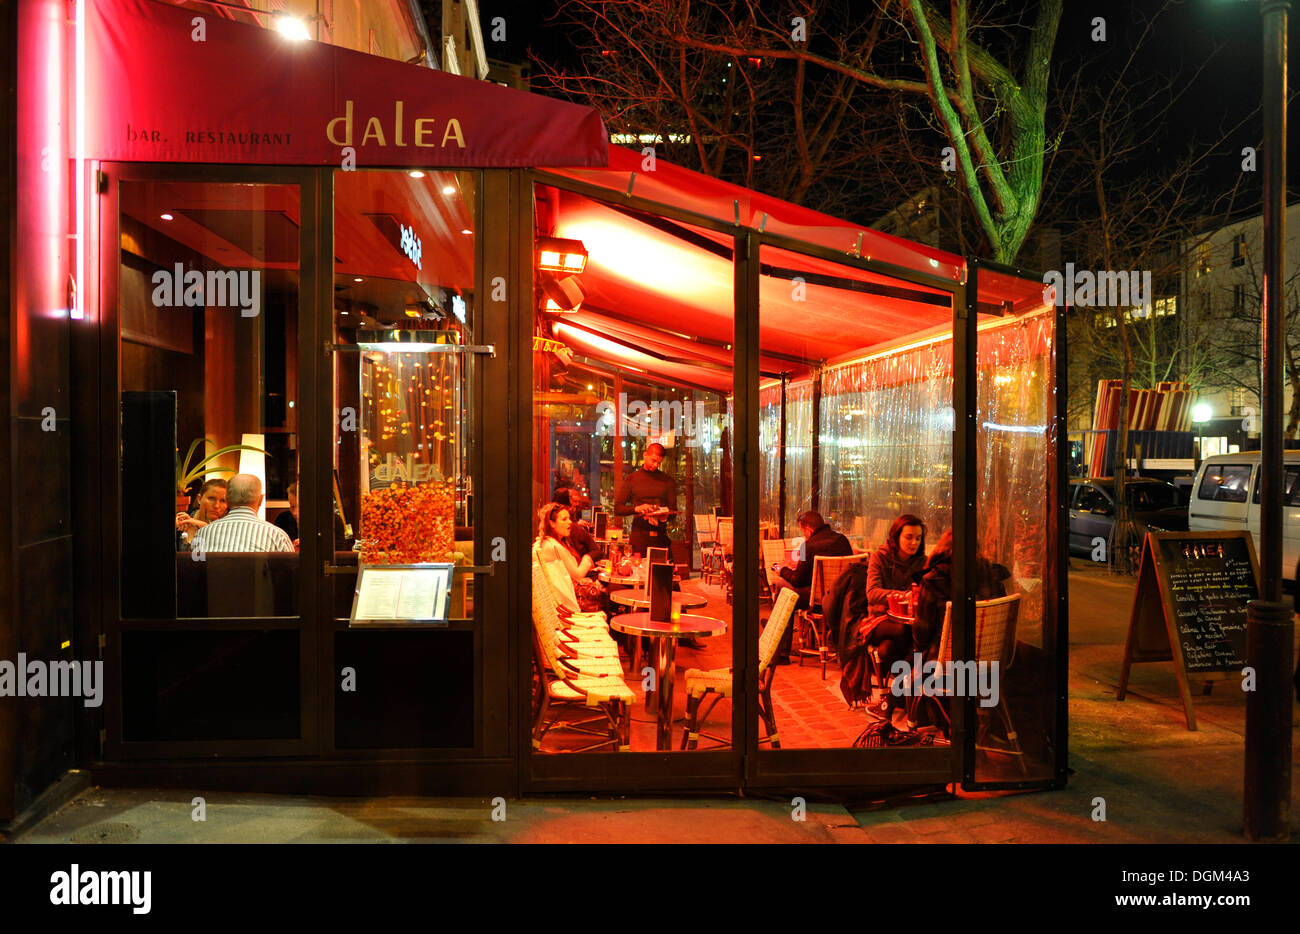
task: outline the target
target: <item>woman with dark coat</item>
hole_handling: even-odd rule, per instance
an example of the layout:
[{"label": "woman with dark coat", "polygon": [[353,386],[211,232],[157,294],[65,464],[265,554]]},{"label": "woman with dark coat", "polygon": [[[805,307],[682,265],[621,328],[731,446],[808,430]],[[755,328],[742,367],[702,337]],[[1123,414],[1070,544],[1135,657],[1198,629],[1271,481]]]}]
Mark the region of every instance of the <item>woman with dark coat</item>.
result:
[{"label": "woman with dark coat", "polygon": [[[952,599],[953,585],[953,533],[949,529],[941,537],[925,566],[920,582],[920,593],[913,631],[912,651],[919,652],[928,660],[936,657],[947,604]],[[976,600],[986,600],[1006,596],[1004,581],[1010,576],[1006,568],[977,554],[973,584]]]},{"label": "woman with dark coat", "polygon": [[[891,524],[886,541],[871,557],[866,579],[867,615],[846,634],[845,673],[855,698],[870,697],[869,670],[862,655],[868,651],[877,659],[882,673],[887,676],[895,661],[906,657],[912,646],[912,637],[907,625],[888,616],[890,596],[910,597],[912,585],[918,581],[925,566],[925,525],[919,517],[903,513]],[[887,691],[882,699],[867,708],[871,713],[889,720],[894,709],[903,707],[903,699]]]},{"label": "woman with dark coat", "polygon": [[[912,651],[921,654],[926,661],[937,659],[948,602],[953,599],[953,533],[949,529],[941,537],[930,556],[920,583],[920,591],[912,635]],[[1005,580],[1011,575],[1003,565],[993,563],[977,552],[972,583],[976,600],[987,600],[1006,596]],[[918,704],[913,712],[921,723],[928,719],[927,704]],[[909,723],[909,728],[915,728],[918,723]]]}]

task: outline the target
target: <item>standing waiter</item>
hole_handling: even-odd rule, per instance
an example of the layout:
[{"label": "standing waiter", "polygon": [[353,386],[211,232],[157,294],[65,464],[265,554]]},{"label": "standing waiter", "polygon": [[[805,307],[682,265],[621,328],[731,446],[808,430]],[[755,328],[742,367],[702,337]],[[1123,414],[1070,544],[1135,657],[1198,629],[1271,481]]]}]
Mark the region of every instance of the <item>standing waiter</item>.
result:
[{"label": "standing waiter", "polygon": [[664,447],[656,442],[646,446],[641,467],[629,473],[618,485],[615,495],[615,514],[621,516],[636,514],[631,527],[630,544],[634,554],[643,555],[649,547],[671,548],[667,532],[667,522],[676,512],[676,490],[673,478],[658,469],[664,457]]}]

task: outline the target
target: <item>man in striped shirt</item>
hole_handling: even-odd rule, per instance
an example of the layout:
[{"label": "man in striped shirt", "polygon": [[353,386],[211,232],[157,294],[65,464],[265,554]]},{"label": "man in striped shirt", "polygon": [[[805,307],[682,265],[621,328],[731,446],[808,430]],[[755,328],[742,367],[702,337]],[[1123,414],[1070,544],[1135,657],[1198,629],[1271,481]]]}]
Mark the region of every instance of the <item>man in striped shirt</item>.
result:
[{"label": "man in striped shirt", "polygon": [[260,480],[255,475],[239,474],[229,479],[227,487],[228,510],[225,516],[206,525],[193,535],[192,550],[197,554],[208,552],[291,552],[295,550],[287,534],[275,525],[258,518],[257,511],[263,498]]}]

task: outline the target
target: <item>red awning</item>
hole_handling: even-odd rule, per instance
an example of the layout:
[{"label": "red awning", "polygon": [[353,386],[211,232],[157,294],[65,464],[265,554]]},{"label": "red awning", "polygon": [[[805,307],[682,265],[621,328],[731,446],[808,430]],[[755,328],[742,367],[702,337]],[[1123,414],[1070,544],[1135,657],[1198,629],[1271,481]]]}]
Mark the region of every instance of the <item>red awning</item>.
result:
[{"label": "red awning", "polygon": [[293,165],[343,165],[349,147],[355,150],[355,167],[482,167],[601,166],[607,162],[608,139],[600,115],[592,109],[318,42],[288,40],[276,32],[151,0],[93,0],[87,10],[86,86],[87,156],[104,160]]},{"label": "red awning", "polygon": [[[612,145],[605,167],[549,168],[553,174],[596,185],[609,191],[611,203],[622,203],[627,193],[653,202],[686,210],[730,224],[750,227],[844,252],[849,255],[874,259],[951,282],[965,281],[967,271],[964,257],[892,235],[745,188],[657,159],[652,164],[638,152]],[[1034,312],[1044,303],[1042,282],[982,269],[978,282],[980,312],[1017,313]]]}]

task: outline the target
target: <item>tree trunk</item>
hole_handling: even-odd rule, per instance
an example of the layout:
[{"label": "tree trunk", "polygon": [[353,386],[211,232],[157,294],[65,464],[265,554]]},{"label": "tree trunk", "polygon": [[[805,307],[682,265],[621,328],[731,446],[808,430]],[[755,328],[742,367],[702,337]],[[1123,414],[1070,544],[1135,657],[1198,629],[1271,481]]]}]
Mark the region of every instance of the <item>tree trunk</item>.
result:
[{"label": "tree trunk", "polygon": [[1114,473],[1115,512],[1108,558],[1112,572],[1118,574],[1132,574],[1136,569],[1130,555],[1132,537],[1136,534],[1130,522],[1125,485],[1127,465],[1130,375],[1131,371],[1131,349],[1124,309],[1116,308],[1115,313],[1121,341],[1122,356],[1121,395]]}]

